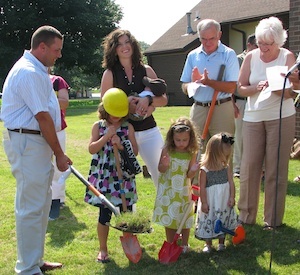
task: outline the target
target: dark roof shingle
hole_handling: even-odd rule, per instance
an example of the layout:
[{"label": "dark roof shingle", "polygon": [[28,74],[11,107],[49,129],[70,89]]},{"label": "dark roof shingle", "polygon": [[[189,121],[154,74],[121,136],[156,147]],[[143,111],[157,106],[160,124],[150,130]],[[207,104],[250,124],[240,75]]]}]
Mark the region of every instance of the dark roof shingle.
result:
[{"label": "dark roof shingle", "polygon": [[[290,0],[201,0],[191,11],[191,26],[194,32],[199,21],[194,21],[196,12],[199,12],[200,19],[210,18],[214,19],[221,23],[236,22],[249,19],[264,17],[267,15],[274,15],[285,12],[289,12],[290,6]],[[157,52],[172,51],[182,49],[197,39],[197,33],[192,35],[182,36],[186,31],[187,27],[187,19],[185,14],[183,17],[148,48],[145,53],[147,54]]]}]

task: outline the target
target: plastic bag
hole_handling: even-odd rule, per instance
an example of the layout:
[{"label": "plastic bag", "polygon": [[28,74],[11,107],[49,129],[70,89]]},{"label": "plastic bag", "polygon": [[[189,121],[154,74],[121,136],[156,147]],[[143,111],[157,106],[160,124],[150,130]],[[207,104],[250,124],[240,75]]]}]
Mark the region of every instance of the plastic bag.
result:
[{"label": "plastic bag", "polygon": [[130,175],[135,175],[141,173],[142,171],[141,167],[133,151],[133,149],[130,141],[128,140],[123,140],[122,143],[123,147],[124,145],[124,150],[119,151],[121,158],[121,165],[122,171],[129,174]]}]

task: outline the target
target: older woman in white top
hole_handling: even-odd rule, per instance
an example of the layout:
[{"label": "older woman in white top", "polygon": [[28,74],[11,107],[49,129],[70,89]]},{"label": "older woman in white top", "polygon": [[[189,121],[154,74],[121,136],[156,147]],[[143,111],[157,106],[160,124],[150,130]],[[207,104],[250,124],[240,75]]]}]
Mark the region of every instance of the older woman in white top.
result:
[{"label": "older woman in white top", "polygon": [[[247,54],[241,68],[238,83],[238,92],[243,96],[247,96],[247,103],[243,120],[243,150],[240,179],[240,198],[238,204],[241,221],[247,224],[255,224],[258,209],[261,178],[263,166],[265,170],[265,184],[264,188],[265,192],[264,211],[264,229],[270,229],[282,225],[285,207],[285,201],[287,186],[289,155],[295,131],[295,110],[293,102],[294,93],[293,88],[298,90],[299,82],[297,71],[290,76],[291,87],[284,89],[284,97],[282,105],[281,126],[281,138],[279,141],[280,107],[282,88],[274,92],[267,79],[266,69],[275,66],[287,66],[289,69],[295,62],[295,57],[293,53],[282,47],[287,39],[287,32],[283,28],[282,23],[277,17],[271,17],[260,21],[256,28],[255,33],[258,49],[252,51]],[[280,145],[279,168],[277,172],[278,149]],[[282,77],[282,84],[285,76],[284,74],[278,74],[278,78]],[[277,204],[275,210],[275,200]]]}]

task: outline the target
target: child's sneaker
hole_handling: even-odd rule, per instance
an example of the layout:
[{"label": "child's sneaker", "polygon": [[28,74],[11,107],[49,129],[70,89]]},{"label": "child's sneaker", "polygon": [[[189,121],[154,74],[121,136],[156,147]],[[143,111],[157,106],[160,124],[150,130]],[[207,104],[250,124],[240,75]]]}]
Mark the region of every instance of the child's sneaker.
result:
[{"label": "child's sneaker", "polygon": [[217,251],[220,251],[218,252],[223,251],[227,248],[226,247],[224,244],[219,244],[218,247]]},{"label": "child's sneaker", "polygon": [[183,245],[185,246],[180,246],[183,248],[182,253],[184,253],[184,254],[189,252],[190,250],[190,245]]},{"label": "child's sneaker", "polygon": [[206,253],[210,253],[212,250],[212,249],[211,245],[208,245],[206,243],[202,251],[202,252]]}]

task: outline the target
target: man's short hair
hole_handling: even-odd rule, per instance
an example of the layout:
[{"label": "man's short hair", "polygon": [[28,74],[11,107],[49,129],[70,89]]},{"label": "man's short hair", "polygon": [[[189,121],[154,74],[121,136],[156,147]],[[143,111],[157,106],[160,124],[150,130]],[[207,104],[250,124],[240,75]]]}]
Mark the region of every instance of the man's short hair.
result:
[{"label": "man's short hair", "polygon": [[198,35],[200,38],[200,33],[201,31],[209,29],[212,25],[213,26],[216,28],[217,32],[219,32],[221,31],[221,27],[220,23],[213,19],[205,19],[201,20],[197,25],[197,29]]},{"label": "man's short hair", "polygon": [[49,26],[45,25],[47,26],[42,26],[37,29],[33,34],[31,40],[31,49],[36,49],[39,45],[39,44],[43,42],[48,46],[49,46],[53,43],[55,38],[63,39],[63,35],[55,28],[51,26]]},{"label": "man's short hair", "polygon": [[249,44],[254,45],[256,44],[256,40],[254,32],[253,34],[249,35],[247,39],[247,43],[251,43]]}]

